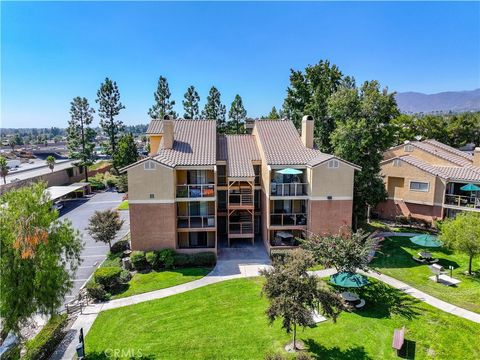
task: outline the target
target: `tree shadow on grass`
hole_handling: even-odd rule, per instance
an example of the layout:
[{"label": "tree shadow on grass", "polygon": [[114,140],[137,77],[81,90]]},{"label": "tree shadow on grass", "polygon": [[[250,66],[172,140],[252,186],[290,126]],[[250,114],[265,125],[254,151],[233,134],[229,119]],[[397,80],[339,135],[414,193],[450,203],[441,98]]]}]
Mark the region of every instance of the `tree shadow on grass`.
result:
[{"label": "tree shadow on grass", "polygon": [[381,282],[375,281],[371,283],[358,291],[361,298],[365,299],[366,303],[365,307],[357,312],[359,315],[374,318],[388,318],[394,315],[398,315],[407,319],[413,319],[421,314],[421,309],[417,306],[420,302],[420,301],[397,289],[391,287]]},{"label": "tree shadow on grass", "polygon": [[318,343],[312,339],[308,339],[304,341],[304,342],[309,352],[312,353],[315,359],[343,360],[369,360],[374,359],[368,355],[363,347],[353,347],[343,350],[338,347],[334,347],[328,348]]}]

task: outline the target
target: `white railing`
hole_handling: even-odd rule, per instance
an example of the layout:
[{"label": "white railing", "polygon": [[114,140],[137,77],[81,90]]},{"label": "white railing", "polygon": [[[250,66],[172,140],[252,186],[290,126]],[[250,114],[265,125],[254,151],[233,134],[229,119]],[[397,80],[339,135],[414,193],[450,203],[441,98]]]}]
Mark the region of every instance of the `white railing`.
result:
[{"label": "white railing", "polygon": [[279,183],[271,182],[271,196],[302,196],[307,195],[307,183]]}]

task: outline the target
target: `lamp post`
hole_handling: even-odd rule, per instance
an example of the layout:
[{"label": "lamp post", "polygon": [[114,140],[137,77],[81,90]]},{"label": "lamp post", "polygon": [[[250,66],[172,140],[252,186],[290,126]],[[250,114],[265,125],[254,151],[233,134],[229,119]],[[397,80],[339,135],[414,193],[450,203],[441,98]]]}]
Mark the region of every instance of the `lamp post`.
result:
[{"label": "lamp post", "polygon": [[85,355],[84,337],[83,332],[83,328],[80,329],[79,338],[79,343],[76,347],[76,351],[78,359],[80,360],[84,359]]}]

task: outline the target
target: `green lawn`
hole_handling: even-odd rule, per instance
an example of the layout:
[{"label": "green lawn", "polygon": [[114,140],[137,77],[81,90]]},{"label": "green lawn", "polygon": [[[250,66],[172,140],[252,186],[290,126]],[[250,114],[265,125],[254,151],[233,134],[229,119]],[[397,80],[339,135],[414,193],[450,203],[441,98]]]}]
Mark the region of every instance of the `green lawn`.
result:
[{"label": "green lawn", "polygon": [[124,285],[119,291],[121,291],[112,296],[113,299],[126,297],[152,291],[175,286],[201,278],[208,274],[213,269],[209,268],[182,268],[178,269],[161,271],[152,271],[148,273],[136,273],[129,282],[130,283]]},{"label": "green lawn", "polygon": [[124,202],[123,200],[119,206],[118,206],[117,210],[127,210],[129,209],[129,205],[128,200],[124,200]]},{"label": "green lawn", "polygon": [[[472,311],[480,313],[480,277],[473,277],[463,274],[468,268],[468,257],[462,254],[456,253],[444,248],[429,248],[428,250],[436,258],[440,259],[439,264],[448,270],[449,265],[454,266],[453,277],[463,281],[456,287],[450,287],[436,283],[429,279],[432,274],[428,266],[419,264],[412,259],[413,255],[417,256],[417,253],[424,248],[411,243],[408,237],[392,237],[384,240],[381,244],[381,253],[377,253],[375,260],[372,262],[372,266],[381,272],[396,278],[429,294],[448,302]],[[473,263],[473,269],[480,270],[480,258],[476,258]]]},{"label": "green lawn", "polygon": [[[119,354],[142,355],[144,359],[263,359],[266,353],[281,351],[290,338],[281,328],[279,320],[269,327],[265,314],[267,300],[261,297],[261,278],[248,279],[238,279],[219,283],[165,298],[107,311],[100,313],[86,338],[87,359],[105,359],[104,350],[115,351]],[[478,340],[480,325],[439,311],[381,283],[374,282],[363,295],[367,300],[367,306],[361,312],[341,314],[336,323],[328,321],[304,330],[300,329],[298,334],[317,359],[397,359],[391,347],[393,330],[405,325],[407,329],[408,358],[423,359],[480,359],[480,344]],[[378,300],[372,301],[371,294],[376,294]]]}]

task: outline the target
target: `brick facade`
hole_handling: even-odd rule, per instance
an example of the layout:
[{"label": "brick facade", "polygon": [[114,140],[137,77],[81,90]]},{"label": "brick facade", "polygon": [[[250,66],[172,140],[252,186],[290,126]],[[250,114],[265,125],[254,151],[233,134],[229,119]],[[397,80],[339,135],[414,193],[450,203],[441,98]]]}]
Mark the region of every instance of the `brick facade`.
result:
[{"label": "brick facade", "polygon": [[351,227],[352,222],[353,200],[309,200],[309,211],[308,230],[315,234],[321,235],[338,233],[343,227]]},{"label": "brick facade", "polygon": [[131,240],[132,250],[143,250],[141,251],[158,250],[164,248],[176,249],[176,207],[174,203],[169,203],[165,204],[159,203],[151,203],[149,204],[129,204],[130,216]]},{"label": "brick facade", "polygon": [[[405,201],[405,205],[411,213],[412,218],[423,219],[429,221],[433,221],[436,219],[443,219],[443,210],[442,206],[434,205],[429,205],[417,204],[406,202]],[[377,206],[376,210],[381,218],[387,219],[394,220],[396,216],[403,215],[401,211],[395,203],[394,199],[388,199]]]}]

